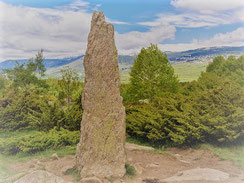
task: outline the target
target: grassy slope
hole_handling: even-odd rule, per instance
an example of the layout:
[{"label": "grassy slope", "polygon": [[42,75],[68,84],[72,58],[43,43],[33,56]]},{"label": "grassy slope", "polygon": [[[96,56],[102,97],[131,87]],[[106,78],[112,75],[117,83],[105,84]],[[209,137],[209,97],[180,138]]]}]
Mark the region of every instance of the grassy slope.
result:
[{"label": "grassy slope", "polygon": [[201,73],[201,72],[205,71],[206,67],[209,64],[206,62],[199,62],[195,63],[177,63],[172,65],[174,68],[176,76],[177,74],[181,82],[185,82],[190,81],[197,80]]},{"label": "grassy slope", "polygon": [[[173,67],[175,71],[175,73],[179,78],[180,82],[185,82],[190,81],[197,80],[201,73],[201,72],[205,71],[206,67],[209,64],[206,62],[197,62],[195,63],[178,63],[172,64]],[[129,81],[129,71],[122,71],[120,72],[121,78],[121,82],[124,83],[128,83]]]},{"label": "grassy slope", "polygon": [[[183,82],[192,81],[197,79],[203,70],[204,72],[208,63],[206,62],[203,63],[199,62],[195,62],[197,63],[176,63],[171,66],[173,66],[175,70],[175,74],[178,75],[180,81]],[[75,70],[79,73],[80,73],[81,78],[85,79],[84,78],[84,70],[82,64],[82,60],[78,60],[74,62],[70,64],[69,63],[69,67]],[[61,72],[60,71],[60,70],[65,69],[66,66],[62,66],[60,67],[54,68],[47,70],[46,75],[48,77],[60,77]],[[128,83],[129,81],[129,71],[127,70],[122,70],[124,71],[120,71],[121,78],[121,82],[124,83]],[[120,64],[120,69],[128,68],[132,67],[132,65],[124,64]]]},{"label": "grassy slope", "polygon": [[227,146],[214,146],[209,144],[205,144],[202,146],[210,150],[216,154],[222,160],[229,160],[233,161],[234,164],[238,166],[242,169],[244,169],[244,143],[235,145]]}]

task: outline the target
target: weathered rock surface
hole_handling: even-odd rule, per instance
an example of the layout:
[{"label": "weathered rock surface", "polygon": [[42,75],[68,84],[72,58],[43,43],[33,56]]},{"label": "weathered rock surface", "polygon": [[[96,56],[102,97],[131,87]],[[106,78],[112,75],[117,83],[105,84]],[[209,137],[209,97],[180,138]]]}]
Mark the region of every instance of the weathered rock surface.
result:
[{"label": "weathered rock surface", "polygon": [[138,145],[136,144],[126,143],[125,146],[126,149],[129,150],[140,150],[151,151],[155,150],[155,149],[151,147]]},{"label": "weathered rock surface", "polygon": [[85,178],[80,181],[80,183],[101,183],[103,182],[99,179],[95,177],[88,177],[90,178]]},{"label": "weathered rock surface", "polygon": [[223,181],[228,179],[229,178],[229,174],[215,169],[205,168],[195,168],[197,169],[193,169],[184,171],[177,173],[178,174],[174,176],[163,180],[165,181],[163,182],[171,183],[169,182],[186,181]]},{"label": "weathered rock surface", "polygon": [[46,171],[40,170],[36,171],[35,171],[29,174],[28,174],[16,181],[14,182],[17,183],[68,183],[66,182],[62,179],[63,178],[58,177],[55,175]]},{"label": "weathered rock surface", "polygon": [[126,159],[125,150],[125,109],[122,103],[122,98],[120,95],[120,80],[118,64],[118,54],[115,46],[113,25],[107,24],[103,13],[95,11],[92,18],[91,27],[88,39],[88,45],[84,59],[85,77],[85,82],[82,95],[82,99],[83,115],[81,125],[81,135],[80,142],[77,146],[77,150],[76,159],[77,167],[82,177],[90,177],[95,176],[99,178],[112,177],[122,177],[125,173],[125,163]]}]

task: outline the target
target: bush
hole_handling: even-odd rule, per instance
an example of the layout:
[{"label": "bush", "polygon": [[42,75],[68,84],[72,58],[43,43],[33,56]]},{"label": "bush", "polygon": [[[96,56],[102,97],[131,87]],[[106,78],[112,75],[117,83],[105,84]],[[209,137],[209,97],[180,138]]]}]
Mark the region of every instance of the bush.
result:
[{"label": "bush", "polygon": [[126,175],[130,177],[134,176],[136,173],[136,171],[134,167],[128,163],[126,163],[125,166],[126,171]]},{"label": "bush", "polygon": [[38,111],[39,109],[39,104],[42,99],[42,96],[37,93],[36,91],[30,90],[25,90],[20,93],[14,89],[10,89],[4,96],[0,101],[0,129],[8,130],[13,131],[21,129],[29,129],[30,127],[30,122],[28,118],[28,114],[32,111]]},{"label": "bush", "polygon": [[198,118],[197,111],[193,107],[193,103],[189,98],[179,94],[168,94],[167,98],[163,98],[157,99],[157,102],[153,104],[147,104],[133,105],[131,108],[127,109],[127,115],[126,119],[127,125],[127,133],[133,136],[141,137],[154,143],[160,143],[175,144],[175,145],[196,143],[201,140],[201,133],[204,127],[200,122]]},{"label": "bush", "polygon": [[39,104],[39,106],[38,104],[39,110],[31,110],[31,111],[28,115],[28,119],[30,122],[31,129],[32,128],[40,130],[47,131],[55,127],[59,128],[57,129],[64,128],[70,130],[80,130],[80,125],[82,117],[81,98],[81,94],[76,97],[74,101],[73,101],[68,104],[63,104],[61,100],[56,98],[52,96],[52,97],[45,96]]},{"label": "bush", "polygon": [[0,152],[6,154],[10,155],[14,155],[21,152],[29,154],[33,154],[42,151],[49,149],[57,149],[65,146],[69,146],[76,145],[79,141],[80,135],[79,131],[74,131],[72,132],[61,128],[60,132],[59,130],[53,129],[48,132],[40,132],[33,135],[28,135],[21,137],[13,137],[0,139]]},{"label": "bush", "polygon": [[182,85],[181,93],[170,93],[168,94],[164,93],[164,97],[159,97],[155,99],[153,103],[147,104],[143,103],[139,104],[127,104],[127,115],[126,119],[127,127],[127,131],[129,135],[136,136],[155,143],[164,143],[177,145],[186,144],[194,144],[199,142],[220,143],[231,143],[243,140],[244,136],[244,90],[242,82],[244,76],[243,67],[244,56],[237,59],[230,57],[226,60],[222,57],[217,57],[207,68],[207,72],[202,73],[201,77],[196,81]]},{"label": "bush", "polygon": [[193,107],[198,111],[200,123],[205,126],[204,131],[202,135],[205,139],[205,141],[215,143],[230,143],[244,139],[244,92],[243,88],[239,88],[239,85],[232,83],[227,82],[222,85],[216,87],[212,89],[204,91],[195,98],[195,104]]}]

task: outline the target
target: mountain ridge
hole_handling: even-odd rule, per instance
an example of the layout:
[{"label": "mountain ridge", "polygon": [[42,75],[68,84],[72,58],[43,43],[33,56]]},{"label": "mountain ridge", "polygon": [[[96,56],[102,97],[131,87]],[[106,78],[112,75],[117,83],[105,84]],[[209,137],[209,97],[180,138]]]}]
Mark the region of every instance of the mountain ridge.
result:
[{"label": "mountain ridge", "polygon": [[[202,48],[180,52],[166,52],[169,60],[172,62],[184,62],[207,61],[211,61],[215,56],[220,55],[226,56],[230,55],[234,55],[238,56],[239,55],[244,54],[244,46],[236,47],[230,47],[224,46],[222,47],[216,47]],[[83,66],[83,61],[84,55],[80,55],[80,56],[58,59],[44,59],[44,64],[47,69],[47,73],[46,71],[47,76],[52,77],[57,77],[60,75],[60,71],[64,69],[69,66],[70,67],[79,72],[82,77],[84,77]],[[137,56],[123,55],[119,55],[119,64],[120,70],[129,70],[133,63],[136,57]],[[16,62],[12,60],[7,60],[5,61],[0,63],[0,70],[3,69],[12,69],[16,64]],[[29,60],[27,59],[20,59],[22,60],[16,60],[21,64],[25,63]]]}]

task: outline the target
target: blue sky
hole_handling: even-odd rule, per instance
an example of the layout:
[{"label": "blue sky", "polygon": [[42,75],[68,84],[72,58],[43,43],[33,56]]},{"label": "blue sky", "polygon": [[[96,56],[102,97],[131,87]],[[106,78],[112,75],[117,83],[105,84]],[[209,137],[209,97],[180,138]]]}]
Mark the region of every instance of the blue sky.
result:
[{"label": "blue sky", "polygon": [[138,53],[142,47],[147,47],[152,43],[157,44],[162,51],[181,51],[203,47],[222,46],[239,46],[244,45],[244,0],[213,0],[211,1],[201,0],[108,0],[9,0],[0,0],[0,62],[7,59],[24,58],[33,57],[38,50],[43,49],[45,56],[51,58],[76,56],[84,53],[86,49],[88,32],[89,33],[91,17],[94,10],[103,11],[108,22],[113,23],[115,30],[115,40],[119,54],[126,54],[133,55]]}]

